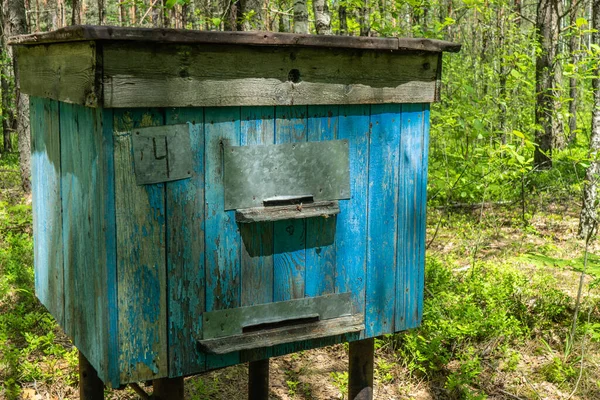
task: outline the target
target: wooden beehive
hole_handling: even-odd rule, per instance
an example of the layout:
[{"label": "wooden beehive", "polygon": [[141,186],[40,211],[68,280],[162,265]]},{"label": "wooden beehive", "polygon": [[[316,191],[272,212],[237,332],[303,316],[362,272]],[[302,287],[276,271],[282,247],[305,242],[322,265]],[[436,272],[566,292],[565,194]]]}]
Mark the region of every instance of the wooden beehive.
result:
[{"label": "wooden beehive", "polygon": [[14,39],[22,91],[30,95],[32,146],[36,293],[106,383],[116,387],[131,382],[185,375],[343,341],[374,337],[419,326],[422,313],[429,103],[438,100],[442,52],[459,50],[453,43],[420,39],[337,37],[266,33],[207,32],[101,27],[74,27]]}]

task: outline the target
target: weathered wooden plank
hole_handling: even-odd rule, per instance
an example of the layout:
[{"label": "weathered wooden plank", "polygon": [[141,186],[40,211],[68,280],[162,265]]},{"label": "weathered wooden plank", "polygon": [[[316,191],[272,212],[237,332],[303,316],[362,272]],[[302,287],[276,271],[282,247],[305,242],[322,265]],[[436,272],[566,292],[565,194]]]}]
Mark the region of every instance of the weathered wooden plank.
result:
[{"label": "weathered wooden plank", "polygon": [[167,109],[166,114],[166,124],[189,124],[190,152],[192,156],[192,178],[166,184],[167,224],[167,267],[169,347],[169,377],[175,377],[200,372],[205,369],[205,358],[191,338],[202,330],[202,320],[200,316],[205,308],[205,253],[204,220],[205,216],[204,189],[204,113],[202,109],[181,108],[183,109]]},{"label": "weathered wooden plank", "polygon": [[[205,310],[210,311],[240,307],[240,286],[241,260],[240,237],[235,219],[235,211],[224,211],[223,164],[223,150],[226,144],[238,146],[240,138],[240,107],[231,107],[229,108],[205,108],[205,229],[206,301]],[[206,360],[208,369],[239,363],[239,354],[236,353],[221,357],[209,356]]]},{"label": "weathered wooden plank", "polygon": [[419,252],[420,260],[417,265],[418,265],[416,284],[417,308],[415,326],[421,325],[423,313],[425,275],[426,235],[427,215],[426,211],[427,207],[427,190],[428,168],[429,139],[430,137],[430,104],[423,104],[423,139],[422,174],[420,182],[419,195],[421,200],[419,212],[420,214],[418,227],[420,238],[418,238],[421,247]]},{"label": "weathered wooden plank", "polygon": [[394,312],[396,273],[398,181],[398,163],[400,139],[400,105],[372,105],[371,110],[371,131],[369,157],[368,227],[366,294],[366,337],[373,337],[394,331]]},{"label": "weathered wooden plank", "polygon": [[348,333],[357,332],[364,329],[364,317],[361,315],[352,315],[331,319],[261,331],[250,332],[238,335],[221,338],[202,340],[198,342],[204,351],[214,354],[226,354],[231,352],[256,348],[266,346],[275,346],[311,340]]},{"label": "weathered wooden plank", "polygon": [[402,133],[400,145],[399,177],[398,224],[398,241],[397,262],[395,330],[399,331],[417,326],[419,320],[418,299],[422,296],[418,293],[422,266],[424,245],[422,232],[425,227],[424,201],[422,181],[427,179],[423,172],[424,138],[424,113],[422,104],[402,105]]},{"label": "weathered wooden plank", "polygon": [[118,309],[118,282],[117,259],[117,242],[115,184],[114,147],[113,130],[114,114],[112,109],[102,109],[102,134],[103,140],[104,170],[106,182],[105,190],[106,202],[105,227],[106,231],[107,267],[106,273],[107,291],[106,297],[108,314],[106,322],[108,329],[108,377],[105,381],[107,385],[116,388],[120,386],[119,357],[119,313],[113,311]]},{"label": "weathered wooden plank", "polygon": [[443,51],[456,52],[460,50],[460,44],[440,40],[419,38],[386,38],[299,34],[268,32],[233,32],[199,31],[176,29],[159,29],[101,26],[70,26],[50,32],[39,32],[32,34],[13,37],[9,39],[9,44],[29,44],[87,40],[132,41],[170,43],[203,43],[222,44],[226,43],[251,45],[344,48],[349,48],[391,51],[397,50],[406,51],[431,51],[438,52]]},{"label": "weathered wooden plank", "polygon": [[150,46],[130,43],[104,45],[104,103],[105,107],[157,106],[161,107],[182,106],[238,106],[325,104],[350,104],[428,102],[434,101],[438,65],[436,53],[416,53],[397,55],[386,53],[308,48],[297,49],[277,48],[254,48],[234,46],[154,44]]},{"label": "weathered wooden plank", "polygon": [[[238,224],[240,230],[242,251],[241,256],[241,306],[249,306],[273,302],[273,222],[257,222],[250,224]],[[275,126],[275,107],[241,107],[241,128],[240,145],[248,146],[270,144],[274,144]],[[241,361],[258,360],[270,357],[270,349],[258,349],[241,352],[240,357]],[[265,364],[268,366],[268,359]]]},{"label": "weathered wooden plank", "polygon": [[311,239],[311,244],[312,248],[321,248],[321,245],[325,247],[331,244],[333,239],[332,224],[335,225],[335,219],[328,220],[339,213],[339,208],[338,201],[324,201],[320,202],[283,206],[260,207],[236,210],[236,221],[243,224],[270,221],[278,221],[296,219],[307,219],[307,224],[317,224],[326,231],[321,231]]},{"label": "weathered wooden plank", "polygon": [[[304,297],[305,286],[306,220],[290,220],[274,222],[274,301],[280,301]],[[275,136],[276,143],[306,142],[307,116],[307,108],[299,106],[291,107],[276,107]]]},{"label": "weathered wooden plank", "polygon": [[316,316],[321,320],[329,319],[352,314],[350,299],[350,292],[340,294],[332,294],[308,298],[293,299],[286,301],[268,303],[223,310],[207,312],[203,315],[203,339],[209,339],[240,334],[246,328],[259,325],[271,324],[289,320],[296,320]]},{"label": "weathered wooden plank", "polygon": [[100,76],[98,74],[96,44],[92,42],[81,42],[77,43],[59,43],[51,45],[27,46],[20,46],[16,47],[20,82],[20,87],[23,92],[30,95],[58,100],[65,102],[95,107],[101,104]]},{"label": "weathered wooden plank", "polygon": [[119,319],[119,367],[122,383],[134,382],[164,377],[168,376],[167,365],[168,360],[167,347],[167,314],[166,265],[165,184],[138,186],[135,181],[131,136],[132,130],[137,127],[161,125],[165,123],[162,113],[151,109],[135,109],[133,110],[119,110],[114,113],[115,178],[117,241],[118,295]]},{"label": "weathered wooden plank", "polygon": [[[307,220],[306,257],[305,296],[312,297],[334,292],[336,253],[335,241],[336,219],[335,214],[324,218],[312,218]],[[308,142],[322,142],[336,140],[338,132],[338,106],[308,106],[307,138]],[[345,156],[348,163],[349,149],[349,142],[345,140]],[[339,207],[337,203],[335,212],[339,214]],[[331,182],[330,185],[342,184],[337,182]],[[330,180],[338,177],[331,176]],[[348,196],[350,191],[348,186]],[[317,143],[322,145],[326,143]]]},{"label": "weathered wooden plank", "polygon": [[61,162],[58,102],[31,96],[30,101],[31,150],[32,176],[32,204],[33,218],[35,285],[36,295],[57,321],[64,329],[64,305],[63,248],[61,190]]},{"label": "weathered wooden plank", "polygon": [[369,148],[370,134],[370,106],[340,106],[338,137],[348,139],[350,143],[349,151],[351,182],[351,200],[340,202],[340,215],[336,228],[336,278],[335,283],[337,292],[344,292],[348,291],[352,293],[352,302],[355,313],[365,313],[366,256],[367,252],[367,219],[368,185]]},{"label": "weathered wooden plank", "polygon": [[64,287],[65,315],[65,329],[77,347],[94,367],[103,380],[109,381],[108,370],[110,361],[109,357],[114,355],[114,349],[109,350],[110,336],[114,331],[110,330],[109,305],[114,299],[109,298],[108,284],[115,284],[114,280],[109,281],[109,276],[113,276],[116,268],[116,253],[114,216],[115,212],[112,140],[104,136],[103,121],[103,110],[65,103],[60,103],[61,176],[63,223],[64,280],[70,283]]}]

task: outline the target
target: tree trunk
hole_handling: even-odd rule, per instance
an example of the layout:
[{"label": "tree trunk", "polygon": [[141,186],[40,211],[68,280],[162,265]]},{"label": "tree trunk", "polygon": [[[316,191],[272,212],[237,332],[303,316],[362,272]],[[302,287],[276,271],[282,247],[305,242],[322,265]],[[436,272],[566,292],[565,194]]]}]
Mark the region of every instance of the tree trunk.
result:
[{"label": "tree trunk", "polygon": [[104,0],[97,0],[98,14],[98,24],[100,25],[104,25],[105,21],[105,4]]},{"label": "tree trunk", "polygon": [[340,20],[339,27],[339,34],[342,35],[347,35],[348,33],[347,11],[346,7],[342,5],[339,5],[338,10],[339,22]]},{"label": "tree trunk", "polygon": [[239,11],[241,15],[241,30],[245,31],[260,30],[264,30],[265,28],[264,16],[263,7],[263,0],[240,0],[240,9]]},{"label": "tree trunk", "polygon": [[317,34],[330,35],[332,34],[331,27],[331,18],[327,2],[329,0],[313,0],[313,9],[315,17],[315,27]]},{"label": "tree trunk", "polygon": [[293,12],[294,24],[294,33],[306,34],[309,32],[308,21],[308,15],[307,0],[294,0]]},{"label": "tree trunk", "polygon": [[74,25],[80,25],[81,23],[81,0],[72,0],[72,15],[71,24]]},{"label": "tree trunk", "polygon": [[559,24],[559,0],[538,0],[536,23],[536,31],[541,52],[536,59],[536,72],[535,76],[536,84],[536,92],[535,121],[537,126],[536,139],[537,144],[534,154],[534,166],[539,169],[549,169],[552,165],[551,155],[556,136],[559,134],[557,120],[555,116],[556,106],[555,102],[556,70],[555,64],[558,48]]},{"label": "tree trunk", "polygon": [[369,2],[368,0],[364,0],[363,6],[359,9],[360,17],[359,15],[360,29],[360,36],[370,36],[370,15]]},{"label": "tree trunk", "polygon": [[[597,204],[598,200],[597,196],[598,182],[600,175],[600,161],[597,160],[600,152],[600,68],[596,67],[595,76],[593,80],[594,106],[592,117],[592,123],[590,139],[590,156],[591,162],[586,171],[585,181],[583,193],[583,202],[580,217],[578,236],[581,238],[586,238],[597,220]],[[600,11],[600,0],[593,0],[593,27],[597,30],[593,35],[593,43],[600,45]]]},{"label": "tree trunk", "polygon": [[[19,87],[19,78],[16,66],[16,62],[13,56],[13,49],[3,41],[4,49],[5,53],[12,62],[11,65],[6,68],[8,75],[3,74],[3,79],[7,76],[14,78],[14,92],[8,92],[7,97],[14,93],[14,117],[10,124],[17,131],[20,160],[20,171],[22,186],[23,190],[28,194],[31,190],[31,154],[30,156],[31,145],[29,131],[29,101],[28,96],[20,92]],[[5,0],[3,3],[3,29],[4,37],[8,37],[27,33],[26,12],[24,0]]]},{"label": "tree trunk", "polygon": [[[573,73],[569,79],[569,96],[570,100],[569,105],[569,119],[568,123],[569,129],[569,134],[568,143],[572,143],[576,140],[577,126],[577,112],[578,100],[577,79]],[[571,56],[573,65],[577,65],[579,58],[578,51],[579,53],[579,37],[574,34],[570,35],[568,51]],[[571,26],[575,26],[576,24],[578,5],[575,0],[571,1],[570,18],[570,22]]]}]

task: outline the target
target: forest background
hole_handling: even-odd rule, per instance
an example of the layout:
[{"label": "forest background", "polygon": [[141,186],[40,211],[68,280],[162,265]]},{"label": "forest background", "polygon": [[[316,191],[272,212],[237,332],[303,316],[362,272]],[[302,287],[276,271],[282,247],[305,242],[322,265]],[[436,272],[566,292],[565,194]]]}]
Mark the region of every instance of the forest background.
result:
[{"label": "forest background", "polygon": [[[0,76],[2,139],[0,143],[0,398],[77,398],[77,352],[33,295],[28,98],[19,92],[9,36],[56,29],[73,24],[91,24],[209,30],[253,30],[342,35],[420,37],[443,39],[463,44],[461,52],[444,56],[442,99],[432,107],[428,196],[428,224],[425,307],[422,328],[377,340],[376,399],[416,398],[421,399],[600,399],[600,311],[597,307],[600,272],[600,248],[595,237],[597,210],[596,189],[600,166],[596,159],[600,144],[600,0],[65,0],[1,0],[0,5]],[[275,359],[271,380],[273,398],[343,398],[347,388],[346,347],[340,346]],[[240,366],[185,380],[188,398],[244,399],[246,371]],[[107,391],[107,398],[135,398],[133,390]]]}]

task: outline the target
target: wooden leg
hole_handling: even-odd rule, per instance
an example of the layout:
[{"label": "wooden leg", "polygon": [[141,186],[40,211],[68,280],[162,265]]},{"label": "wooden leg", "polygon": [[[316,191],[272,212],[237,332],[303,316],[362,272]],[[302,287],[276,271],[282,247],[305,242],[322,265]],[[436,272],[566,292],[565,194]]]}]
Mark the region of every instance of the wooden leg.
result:
[{"label": "wooden leg", "polygon": [[81,352],[79,352],[79,391],[81,400],[104,400],[104,384],[99,378],[97,372]]},{"label": "wooden leg", "polygon": [[349,380],[348,384],[349,394],[349,400],[373,400],[373,384],[374,362],[374,338],[350,342],[349,349]]},{"label": "wooden leg", "polygon": [[165,378],[157,379],[153,380],[153,394],[152,399],[159,400],[184,400],[184,381],[182,376],[178,378]]},{"label": "wooden leg", "polygon": [[249,363],[248,400],[268,400],[269,394],[269,358],[263,360],[255,361]]}]

